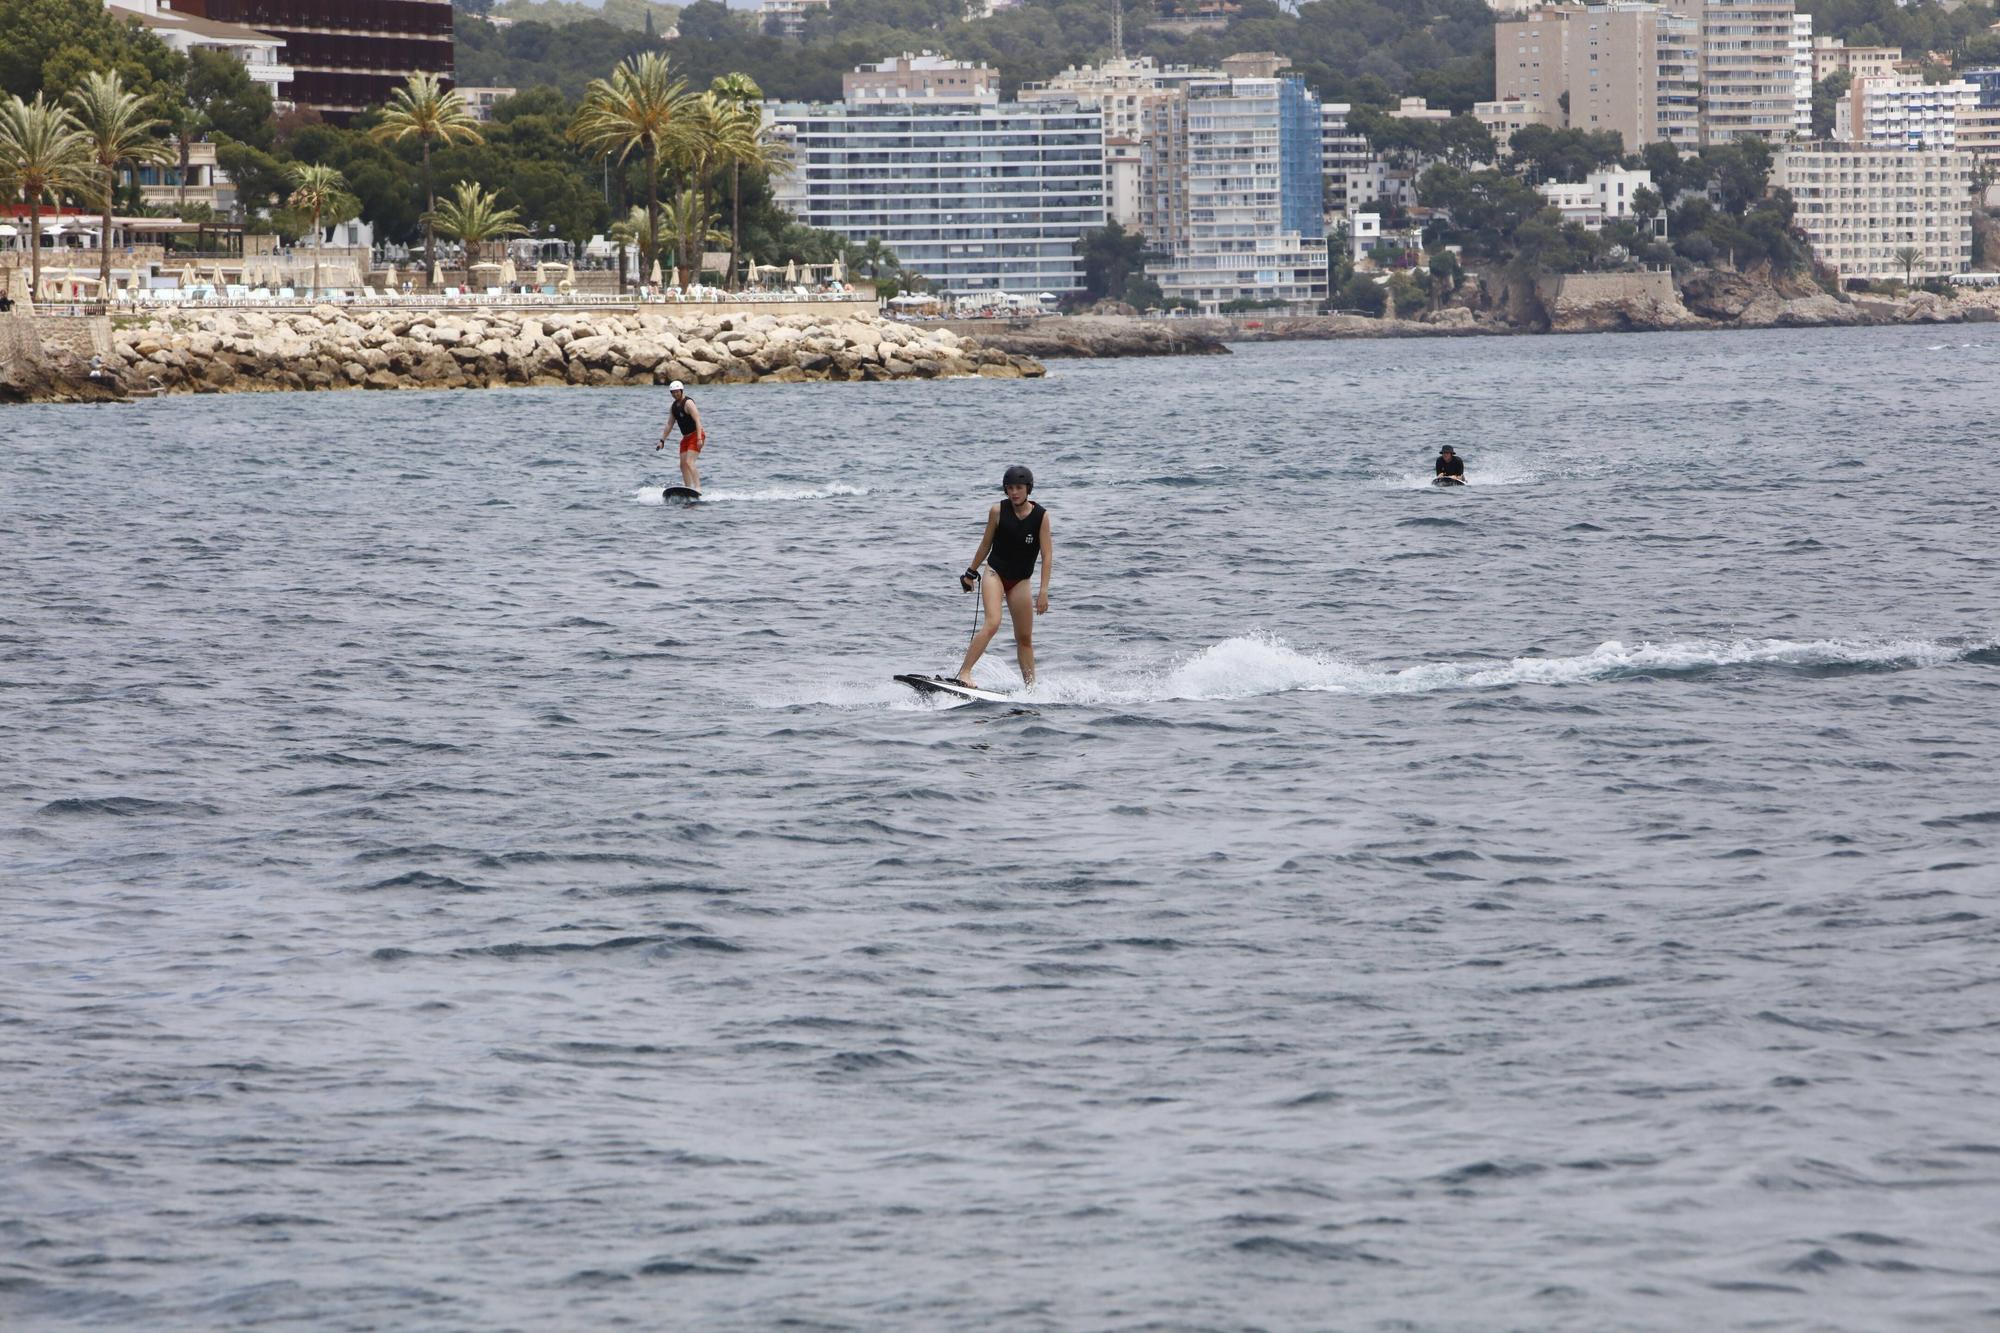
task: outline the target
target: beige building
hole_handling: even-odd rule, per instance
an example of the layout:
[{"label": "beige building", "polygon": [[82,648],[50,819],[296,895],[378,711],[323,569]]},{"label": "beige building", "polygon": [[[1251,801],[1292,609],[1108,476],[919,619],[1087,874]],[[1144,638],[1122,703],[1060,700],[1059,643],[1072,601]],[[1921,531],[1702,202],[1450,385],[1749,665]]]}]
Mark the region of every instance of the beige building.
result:
[{"label": "beige building", "polygon": [[871,66],[864,66],[843,74],[843,98],[847,103],[864,104],[880,100],[998,101],[999,81],[997,70],[970,62],[952,60],[927,51],[915,54],[907,53]]},{"label": "beige building", "polygon": [[1533,124],[1557,130],[1564,127],[1564,117],[1560,108],[1551,102],[1510,99],[1475,103],[1473,114],[1503,148],[1515,133]]},{"label": "beige building", "polygon": [[1794,9],[1793,0],[1668,0],[1670,8],[1697,22],[1700,28],[1702,105],[1701,140],[1705,145],[1727,143],[1743,137],[1761,137],[1775,142],[1790,138],[1797,120],[1797,96]]},{"label": "beige building", "polygon": [[1841,37],[1817,36],[1812,39],[1812,79],[1816,83],[1839,71],[1845,71],[1855,80],[1866,78],[1890,78],[1898,73],[1898,66],[1903,63],[1903,53],[1899,47],[1847,47]]},{"label": "beige building", "polygon": [[1496,96],[1486,115],[1504,124],[1509,103],[1523,109],[1522,123],[1551,123],[1556,127],[1618,132],[1629,151],[1658,140],[1696,147],[1700,129],[1700,41],[1697,21],[1654,4],[1622,0],[1601,6],[1554,6],[1531,12],[1518,21],[1495,24]]},{"label": "beige building", "polygon": [[1957,120],[1957,149],[1972,155],[1978,162],[1989,167],[2000,167],[2000,103],[1990,106],[1974,106],[1960,111]]},{"label": "beige building", "polygon": [[1975,162],[1970,154],[1949,150],[1915,150],[1889,145],[1824,141],[1790,145],[1775,154],[1770,186],[1789,191],[1796,204],[1795,225],[1805,232],[1819,260],[1846,278],[1904,278],[1903,250],[1914,251],[1911,277],[1934,277],[1968,271],[1971,265]]}]

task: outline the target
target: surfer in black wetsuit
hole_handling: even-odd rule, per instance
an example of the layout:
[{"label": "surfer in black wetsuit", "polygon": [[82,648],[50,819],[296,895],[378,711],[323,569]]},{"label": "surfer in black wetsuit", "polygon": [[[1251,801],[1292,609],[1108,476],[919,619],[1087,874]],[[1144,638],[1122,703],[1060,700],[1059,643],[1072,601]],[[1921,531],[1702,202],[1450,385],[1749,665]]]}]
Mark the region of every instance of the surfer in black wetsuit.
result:
[{"label": "surfer in black wetsuit", "polygon": [[[1002,480],[1007,499],[991,507],[977,553],[960,578],[962,589],[979,588],[983,609],[982,625],[972,640],[957,675],[958,682],[972,688],[971,671],[998,630],[1003,599],[1013,625],[1023,682],[1031,686],[1036,678],[1031,629],[1035,614],[1048,614],[1053,557],[1048,511],[1029,499],[1035,481],[1029,468],[1017,464],[1007,469]],[[1039,593],[1031,600],[1026,584],[1040,557]]]},{"label": "surfer in black wetsuit", "polygon": [[[682,381],[674,380],[669,385],[672,400],[668,425],[681,431],[679,460],[684,487],[699,492],[698,456],[705,442],[705,431],[699,411],[686,393]],[[656,452],[666,445],[668,428],[664,426]]]},{"label": "surfer in black wetsuit", "polygon": [[1462,484],[1464,480],[1464,461],[1455,452],[1451,445],[1443,445],[1435,461],[1434,476],[1438,478],[1455,478]]}]

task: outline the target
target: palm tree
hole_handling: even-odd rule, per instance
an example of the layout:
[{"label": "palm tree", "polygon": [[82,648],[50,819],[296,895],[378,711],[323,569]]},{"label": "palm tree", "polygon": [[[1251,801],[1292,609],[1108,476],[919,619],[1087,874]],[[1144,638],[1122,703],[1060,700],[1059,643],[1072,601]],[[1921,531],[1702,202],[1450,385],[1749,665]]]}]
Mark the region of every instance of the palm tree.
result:
[{"label": "palm tree", "polygon": [[1914,266],[1922,257],[1921,252],[1914,247],[1904,246],[1895,251],[1894,259],[1905,268],[1905,287],[1910,284]]},{"label": "palm tree", "polygon": [[286,168],[286,174],[295,187],[287,201],[289,207],[310,213],[314,242],[314,255],[312,293],[317,296],[319,289],[322,236],[320,222],[323,214],[337,210],[348,201],[345,194],[346,182],[337,170],[323,164],[291,163]]},{"label": "palm tree", "polygon": [[43,198],[59,204],[63,192],[88,188],[93,176],[88,140],[70,112],[58,105],[49,105],[39,92],[31,104],[14,95],[0,105],[0,181],[9,182],[8,196],[25,195],[29,207],[30,292],[39,292],[41,236],[39,222]]},{"label": "palm tree", "polygon": [[657,256],[672,234],[668,226],[668,216],[664,210],[658,217],[650,218],[644,206],[633,206],[625,219],[615,225],[627,239],[639,245],[642,259],[649,254]]},{"label": "palm tree", "polygon": [[469,271],[478,257],[479,247],[488,240],[522,233],[527,229],[518,219],[518,209],[498,207],[498,192],[488,192],[475,183],[460,181],[453,188],[453,197],[444,201],[437,210],[435,223],[438,228],[464,245],[467,252],[466,266]]},{"label": "palm tree", "polygon": [[164,163],[175,156],[171,144],[155,134],[165,123],[146,114],[146,101],[125,88],[121,76],[114,71],[88,73],[71,95],[79,125],[88,143],[88,149],[97,177],[89,192],[101,196],[100,291],[108,297],[110,286],[110,241],[117,169],[124,163]]},{"label": "palm tree", "polygon": [[[790,169],[789,156],[784,146],[769,138],[759,103],[727,103],[719,123],[718,158],[729,165],[731,172],[731,199],[730,272],[734,274],[741,245],[741,172],[745,166],[775,174]],[[730,76],[748,81],[747,76]]]},{"label": "palm tree", "polygon": [[627,291],[626,272],[626,249],[639,237],[644,215],[637,226],[629,219],[622,219],[609,225],[605,236],[617,247],[617,272],[619,293],[623,295]]},{"label": "palm tree", "polygon": [[642,154],[646,163],[648,225],[641,232],[642,264],[656,257],[656,252],[645,248],[659,236],[659,205],[660,157],[677,140],[678,123],[692,101],[682,81],[673,77],[666,55],[645,51],[618,63],[609,79],[591,81],[568,133],[581,146],[622,162],[636,152]]},{"label": "palm tree", "polygon": [[693,273],[699,273],[702,255],[705,244],[726,242],[729,238],[713,226],[720,219],[703,209],[700,197],[693,189],[685,189],[665,207],[661,219],[664,237],[674,239],[678,260]]},{"label": "palm tree", "polygon": [[411,74],[405,85],[395,89],[380,121],[369,133],[376,142],[401,141],[412,136],[418,137],[422,150],[422,171],[426,195],[424,277],[427,288],[435,263],[435,229],[430,219],[439,211],[432,177],[431,142],[435,140],[445,147],[458,140],[473,145],[484,141],[460,93],[445,88],[441,79],[430,73]]},{"label": "palm tree", "polygon": [[692,96],[669,144],[669,160],[683,169],[687,185],[697,195],[697,207],[706,212],[709,179],[717,162],[726,112],[723,104],[710,92]]}]

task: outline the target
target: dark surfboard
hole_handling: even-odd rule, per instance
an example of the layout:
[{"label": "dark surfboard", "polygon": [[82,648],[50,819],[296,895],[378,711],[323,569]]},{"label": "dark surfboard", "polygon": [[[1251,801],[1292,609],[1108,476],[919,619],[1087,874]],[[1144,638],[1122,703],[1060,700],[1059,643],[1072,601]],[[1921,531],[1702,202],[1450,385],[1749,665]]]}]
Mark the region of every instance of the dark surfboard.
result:
[{"label": "dark surfboard", "polygon": [[1466,484],[1463,478],[1448,476],[1435,476],[1430,483],[1434,486],[1443,487],[1462,486]]},{"label": "dark surfboard", "polygon": [[668,486],[663,488],[663,502],[670,503],[691,503],[698,502],[701,498],[701,492],[684,486]]},{"label": "dark surfboard", "polygon": [[897,682],[905,684],[924,696],[945,696],[971,700],[994,702],[1005,701],[1008,696],[992,691],[967,687],[951,679],[932,675],[910,674],[900,674],[893,677]]}]

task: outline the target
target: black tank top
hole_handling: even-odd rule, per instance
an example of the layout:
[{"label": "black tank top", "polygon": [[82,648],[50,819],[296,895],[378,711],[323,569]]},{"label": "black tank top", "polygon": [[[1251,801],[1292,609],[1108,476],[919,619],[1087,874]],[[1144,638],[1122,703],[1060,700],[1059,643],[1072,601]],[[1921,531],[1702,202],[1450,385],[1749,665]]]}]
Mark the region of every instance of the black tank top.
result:
[{"label": "black tank top", "polygon": [[680,400],[673,403],[670,410],[672,417],[681,433],[686,437],[695,434],[697,429],[692,411],[692,399],[684,394]]},{"label": "black tank top", "polygon": [[1032,573],[1040,547],[1040,534],[1045,511],[1041,505],[1032,503],[1027,518],[1018,517],[1010,500],[999,504],[999,520],[988,559],[989,566],[1005,580],[1023,580]]}]

